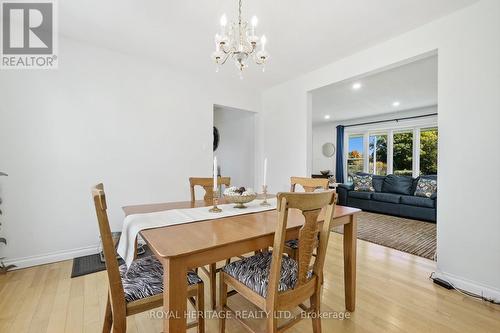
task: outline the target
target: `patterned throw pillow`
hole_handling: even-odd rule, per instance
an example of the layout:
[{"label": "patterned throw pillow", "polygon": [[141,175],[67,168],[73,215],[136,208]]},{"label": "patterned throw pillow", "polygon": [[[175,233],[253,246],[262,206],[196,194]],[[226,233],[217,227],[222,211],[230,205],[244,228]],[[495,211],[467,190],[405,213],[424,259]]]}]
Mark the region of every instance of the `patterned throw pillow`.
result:
[{"label": "patterned throw pillow", "polygon": [[352,178],[353,176],[354,191],[365,191],[374,192],[375,190],[372,183],[372,175],[353,175]]},{"label": "patterned throw pillow", "polygon": [[415,192],[415,196],[425,197],[430,198],[433,194],[437,192],[437,181],[433,179],[425,178],[419,178],[416,188]]}]

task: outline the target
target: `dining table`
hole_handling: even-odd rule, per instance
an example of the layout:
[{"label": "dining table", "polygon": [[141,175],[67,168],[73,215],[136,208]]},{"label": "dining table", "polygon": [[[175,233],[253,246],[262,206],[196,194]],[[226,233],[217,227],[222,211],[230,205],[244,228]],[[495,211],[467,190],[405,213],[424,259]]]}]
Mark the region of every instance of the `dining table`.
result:
[{"label": "dining table", "polygon": [[[142,230],[140,234],[152,252],[163,265],[164,275],[164,296],[163,308],[164,332],[186,332],[187,296],[187,282],[186,275],[188,270],[256,251],[271,247],[273,243],[275,230],[277,222],[277,210],[273,209],[259,212],[180,224]],[[357,224],[356,220],[359,209],[336,205],[332,227],[344,225],[343,248],[345,303],[346,310],[351,312],[355,310],[356,281],[356,264]],[[202,200],[200,201],[189,201],[134,205],[122,207],[125,215],[149,213],[176,209],[181,209],[207,206],[207,210],[212,204]],[[286,234],[286,240],[298,238],[299,231],[303,224],[303,217],[298,210],[290,209],[288,218]],[[318,218],[318,223],[322,225],[324,216],[323,211]],[[223,204],[225,199],[221,199],[219,203]]]}]

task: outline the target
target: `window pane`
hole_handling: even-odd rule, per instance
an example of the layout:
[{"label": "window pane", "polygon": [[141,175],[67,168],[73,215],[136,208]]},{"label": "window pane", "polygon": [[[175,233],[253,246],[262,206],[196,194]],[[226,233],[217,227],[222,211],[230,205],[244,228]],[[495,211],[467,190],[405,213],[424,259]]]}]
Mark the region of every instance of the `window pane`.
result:
[{"label": "window pane", "polygon": [[438,128],[429,128],[427,129],[422,129],[420,133],[420,175],[433,175],[437,174],[437,160],[438,138]]},{"label": "window pane", "polygon": [[387,134],[377,134],[375,135],[370,135],[369,140],[369,172],[378,175],[387,175]]},{"label": "window pane", "polygon": [[393,138],[394,138],[393,159],[393,169],[395,175],[401,175],[412,176],[413,160],[413,131],[406,131],[404,132],[395,132]]},{"label": "window pane", "polygon": [[364,150],[363,139],[363,135],[350,135],[348,144],[349,148],[347,164],[347,169],[348,175],[363,171],[363,160]]}]

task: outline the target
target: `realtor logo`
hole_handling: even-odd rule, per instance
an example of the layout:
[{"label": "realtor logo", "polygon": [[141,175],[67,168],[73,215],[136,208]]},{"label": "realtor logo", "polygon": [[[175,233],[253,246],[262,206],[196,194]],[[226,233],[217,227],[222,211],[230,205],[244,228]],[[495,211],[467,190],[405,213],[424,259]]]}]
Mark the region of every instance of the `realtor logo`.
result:
[{"label": "realtor logo", "polygon": [[5,69],[18,69],[41,68],[48,69],[57,67],[56,43],[55,28],[55,5],[53,1],[49,0],[42,1],[32,0],[28,2],[20,1],[1,1],[2,30],[1,35],[1,63],[0,68]]}]

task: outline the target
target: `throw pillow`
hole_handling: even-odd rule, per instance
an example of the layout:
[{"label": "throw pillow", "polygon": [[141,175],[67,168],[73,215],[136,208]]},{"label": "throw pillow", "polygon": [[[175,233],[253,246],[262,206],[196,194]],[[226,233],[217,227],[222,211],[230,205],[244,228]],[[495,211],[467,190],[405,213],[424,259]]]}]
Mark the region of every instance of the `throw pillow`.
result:
[{"label": "throw pillow", "polygon": [[372,175],[353,175],[354,192],[355,191],[367,191],[374,192],[375,190],[373,186],[372,179]]},{"label": "throw pillow", "polygon": [[430,198],[433,194],[437,192],[437,181],[433,179],[427,178],[420,178],[418,181],[415,192],[415,196],[425,197]]},{"label": "throw pillow", "polygon": [[404,176],[398,176],[391,174],[386,176],[383,182],[382,192],[389,193],[401,194],[406,195],[412,195],[413,191],[412,192],[413,179],[412,177]]}]

